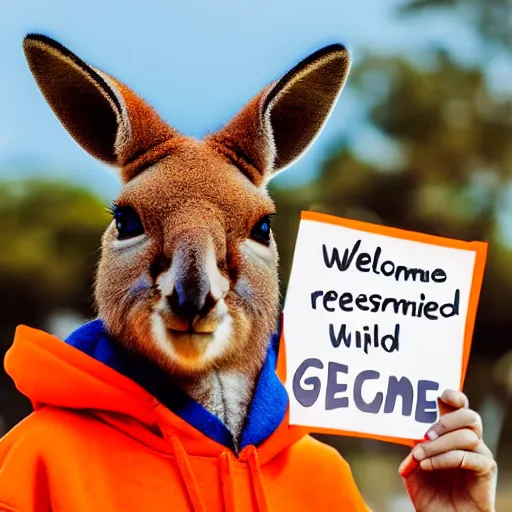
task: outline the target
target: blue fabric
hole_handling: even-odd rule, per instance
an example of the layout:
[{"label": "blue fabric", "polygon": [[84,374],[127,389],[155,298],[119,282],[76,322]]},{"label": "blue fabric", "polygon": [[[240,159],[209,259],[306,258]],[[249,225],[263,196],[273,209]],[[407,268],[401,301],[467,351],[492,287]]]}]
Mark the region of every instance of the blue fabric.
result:
[{"label": "blue fabric", "polygon": [[[97,319],[87,323],[75,331],[66,339],[67,343],[136,382],[175,414],[208,437],[234,451],[234,442],[231,433],[219,419],[175,386],[170,385],[168,376],[161,370],[150,363],[132,355],[108,335],[101,320]],[[241,438],[240,449],[251,444],[257,446],[270,436],[280,425],[284,417],[288,403],[287,393],[275,372],[279,342],[279,334],[272,336],[264,365],[255,386],[253,400],[250,406],[246,423]]]}]

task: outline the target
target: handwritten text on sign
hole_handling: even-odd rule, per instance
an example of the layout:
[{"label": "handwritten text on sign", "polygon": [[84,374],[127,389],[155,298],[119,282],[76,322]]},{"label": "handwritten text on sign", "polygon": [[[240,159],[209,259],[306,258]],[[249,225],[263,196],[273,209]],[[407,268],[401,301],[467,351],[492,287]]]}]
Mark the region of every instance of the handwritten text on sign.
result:
[{"label": "handwritten text on sign", "polygon": [[466,320],[477,252],[388,236],[303,218],[299,230],[284,312],[284,333],[286,344],[287,387],[290,397],[290,424],[402,439],[421,439],[430,424],[437,419],[436,397],[446,388],[459,389],[461,378]]}]

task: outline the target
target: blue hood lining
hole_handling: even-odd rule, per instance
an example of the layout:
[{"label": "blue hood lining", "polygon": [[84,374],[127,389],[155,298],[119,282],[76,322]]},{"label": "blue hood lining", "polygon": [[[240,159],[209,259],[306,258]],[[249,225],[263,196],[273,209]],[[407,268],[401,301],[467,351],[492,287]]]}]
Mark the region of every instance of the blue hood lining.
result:
[{"label": "blue hood lining", "polygon": [[[107,333],[103,323],[99,318],[85,324],[71,334],[65,342],[134,381],[175,414],[208,437],[233,451],[235,446],[232,434],[222,422],[222,421],[188,396],[188,395],[171,383],[166,373],[149,362],[128,352]],[[278,428],[284,418],[288,404],[287,392],[275,372],[280,338],[279,334],[275,334],[271,338],[266,359],[256,384],[246,423],[241,436],[239,449],[249,445],[258,446]]]}]

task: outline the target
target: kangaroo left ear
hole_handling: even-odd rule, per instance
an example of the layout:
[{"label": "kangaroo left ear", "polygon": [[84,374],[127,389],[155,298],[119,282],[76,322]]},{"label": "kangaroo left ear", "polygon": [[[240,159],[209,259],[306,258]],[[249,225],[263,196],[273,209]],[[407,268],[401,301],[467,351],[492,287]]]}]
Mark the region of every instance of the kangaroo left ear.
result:
[{"label": "kangaroo left ear", "polygon": [[320,133],[334,107],[346,81],[350,67],[350,55],[343,45],[335,44],[320,49],[302,61],[280,79],[266,88],[242,109],[223,129],[207,138],[207,142],[214,145],[237,165],[255,184],[259,185],[267,181],[277,173],[288,167],[302,156]]},{"label": "kangaroo left ear", "polygon": [[43,95],[57,117],[72,137],[91,155],[108,164],[120,167],[123,181],[128,181],[168,152],[167,145],[173,144],[173,139],[179,134],[162,120],[152,107],[125,85],[105,73],[81,60],[78,56],[56,41],[46,36],[38,34],[28,34],[23,41],[23,48],[30,69]]}]

